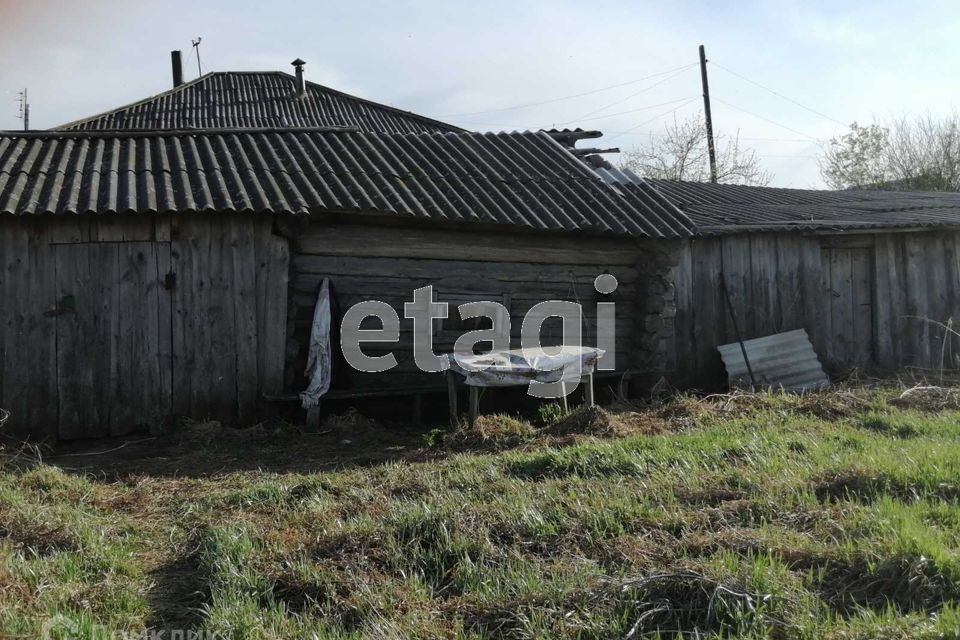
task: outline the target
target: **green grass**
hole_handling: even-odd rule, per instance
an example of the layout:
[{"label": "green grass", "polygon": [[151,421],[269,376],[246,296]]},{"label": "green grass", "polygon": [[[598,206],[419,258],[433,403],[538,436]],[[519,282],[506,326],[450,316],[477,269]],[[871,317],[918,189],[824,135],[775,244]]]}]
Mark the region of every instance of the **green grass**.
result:
[{"label": "green grass", "polygon": [[[647,413],[567,417],[543,411],[537,426],[510,418],[487,418],[480,433],[464,429],[445,437],[369,437],[350,451],[338,450],[336,440],[280,429],[261,441],[219,437],[207,428],[203,440],[160,442],[142,459],[122,450],[110,457],[54,458],[61,466],[9,454],[0,473],[0,637],[104,637],[107,632],[141,633],[146,628],[195,630],[226,638],[960,638],[960,412],[951,409],[925,410],[890,403],[897,389],[848,389],[806,397],[770,395],[697,399],[683,396]],[[379,449],[383,456],[369,461],[360,449]]]}]

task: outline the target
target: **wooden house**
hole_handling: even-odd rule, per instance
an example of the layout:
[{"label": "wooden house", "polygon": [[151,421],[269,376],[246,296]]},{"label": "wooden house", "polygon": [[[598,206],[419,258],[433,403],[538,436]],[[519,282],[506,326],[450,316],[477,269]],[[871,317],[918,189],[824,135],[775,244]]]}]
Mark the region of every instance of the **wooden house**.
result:
[{"label": "wooden house", "polygon": [[[671,327],[669,275],[678,241],[691,233],[689,219],[652,188],[621,189],[606,183],[549,133],[478,134],[304,82],[301,74],[212,73],[156,97],[50,131],[0,133],[0,405],[11,411],[11,428],[36,439],[97,437],[156,426],[173,416],[210,417],[231,424],[252,424],[270,411],[263,399],[302,391],[309,327],[321,279],[330,278],[341,309],[366,298],[384,300],[402,312],[414,288],[432,283],[442,301],[501,300],[517,319],[537,301],[557,298],[578,301],[588,309],[599,299],[592,280],[604,271],[616,275],[618,369],[663,370]],[[380,375],[344,371],[335,381],[336,390],[389,389],[434,381],[412,367],[409,328],[404,322],[400,345],[387,345],[399,358],[398,368]],[[463,328],[453,315],[438,330],[438,352]],[[585,342],[596,341],[596,327],[585,320]]]},{"label": "wooden house", "polygon": [[[909,368],[926,375],[960,367],[960,336],[947,328],[960,316],[960,193],[804,190],[646,180],[644,185],[652,187],[687,214],[695,225],[696,234],[684,243],[672,274],[676,295],[673,381],[682,386],[719,389],[727,381],[716,346],[737,341],[731,307],[743,340],[800,328],[805,328],[828,371],[841,375],[856,370],[865,373],[887,373]],[[721,278],[731,298],[728,305],[720,285]]]}]

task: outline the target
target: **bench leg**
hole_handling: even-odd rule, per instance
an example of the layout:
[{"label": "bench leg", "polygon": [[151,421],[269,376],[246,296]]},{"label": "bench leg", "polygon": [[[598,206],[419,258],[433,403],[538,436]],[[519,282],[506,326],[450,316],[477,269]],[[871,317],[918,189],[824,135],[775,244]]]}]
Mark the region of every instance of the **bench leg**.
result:
[{"label": "bench leg", "polygon": [[591,373],[584,377],[585,387],[585,401],[587,406],[591,407],[595,406],[594,385],[593,374]]},{"label": "bench leg", "polygon": [[469,424],[473,426],[479,414],[479,387],[473,386],[469,386]]},{"label": "bench leg", "polygon": [[422,394],[417,394],[413,396],[413,409],[412,422],[415,427],[420,427],[422,423]]},{"label": "bench leg", "polygon": [[561,403],[564,414],[568,413],[568,404],[566,384],[565,382],[560,382],[562,395],[561,399]]},{"label": "bench leg", "polygon": [[455,376],[454,372],[448,370],[446,374],[447,380],[450,425],[454,430],[458,425],[457,393]]},{"label": "bench leg", "polygon": [[320,419],[321,413],[319,403],[318,405],[307,409],[306,418],[306,427],[311,431],[318,431],[320,426]]}]

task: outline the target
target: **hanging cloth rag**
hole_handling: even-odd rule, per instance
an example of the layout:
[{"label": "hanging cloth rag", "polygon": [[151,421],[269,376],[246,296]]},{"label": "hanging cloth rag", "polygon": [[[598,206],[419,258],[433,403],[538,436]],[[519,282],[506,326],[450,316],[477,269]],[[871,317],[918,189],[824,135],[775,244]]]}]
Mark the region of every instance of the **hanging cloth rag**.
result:
[{"label": "hanging cloth rag", "polygon": [[303,408],[310,408],[318,406],[321,397],[329,390],[332,376],[331,303],[329,279],[324,278],[321,285],[315,309],[311,331],[308,356],[308,361],[305,373],[310,382],[307,389],[299,395]]}]

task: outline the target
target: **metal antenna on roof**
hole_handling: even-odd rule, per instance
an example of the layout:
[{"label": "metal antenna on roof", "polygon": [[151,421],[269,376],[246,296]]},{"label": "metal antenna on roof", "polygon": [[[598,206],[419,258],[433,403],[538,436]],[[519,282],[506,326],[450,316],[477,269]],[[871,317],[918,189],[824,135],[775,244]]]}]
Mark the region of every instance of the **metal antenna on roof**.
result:
[{"label": "metal antenna on roof", "polygon": [[22,92],[18,92],[19,109],[18,118],[23,120],[24,124],[24,131],[29,131],[29,106],[27,88],[24,88]]},{"label": "metal antenna on roof", "polygon": [[198,70],[198,78],[202,73],[201,69],[200,52],[199,47],[201,43],[202,38],[198,36],[196,40],[191,40],[192,45],[195,50],[197,60]]}]

